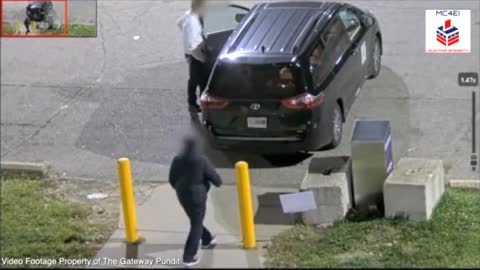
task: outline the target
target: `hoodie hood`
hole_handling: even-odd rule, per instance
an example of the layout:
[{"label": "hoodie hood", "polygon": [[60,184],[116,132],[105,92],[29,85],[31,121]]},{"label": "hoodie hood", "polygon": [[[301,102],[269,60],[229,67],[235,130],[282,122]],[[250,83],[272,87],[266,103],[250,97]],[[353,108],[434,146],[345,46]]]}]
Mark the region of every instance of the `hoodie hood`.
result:
[{"label": "hoodie hood", "polygon": [[199,146],[196,138],[192,137],[186,137],[184,140],[183,150],[182,152],[183,156],[188,157],[194,157],[198,155],[199,153]]}]

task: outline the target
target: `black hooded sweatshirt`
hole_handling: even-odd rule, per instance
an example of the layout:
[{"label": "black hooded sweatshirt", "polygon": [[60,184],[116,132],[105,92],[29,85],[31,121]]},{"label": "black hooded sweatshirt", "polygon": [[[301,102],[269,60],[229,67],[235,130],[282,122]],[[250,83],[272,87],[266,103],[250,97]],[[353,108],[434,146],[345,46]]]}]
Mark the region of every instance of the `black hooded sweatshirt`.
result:
[{"label": "black hooded sweatshirt", "polygon": [[176,191],[178,196],[186,199],[195,204],[205,202],[207,198],[207,194],[212,184],[217,187],[221,187],[222,183],[220,176],[217,173],[215,169],[206,157],[200,154],[196,142],[192,139],[186,140],[184,148],[182,152],[174,158],[170,168],[169,179],[170,184]]}]

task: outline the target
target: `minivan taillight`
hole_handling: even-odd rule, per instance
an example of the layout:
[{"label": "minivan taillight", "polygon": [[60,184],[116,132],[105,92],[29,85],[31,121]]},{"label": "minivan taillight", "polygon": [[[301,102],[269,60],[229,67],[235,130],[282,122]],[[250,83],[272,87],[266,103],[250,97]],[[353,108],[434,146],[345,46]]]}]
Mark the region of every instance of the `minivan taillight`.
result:
[{"label": "minivan taillight", "polygon": [[205,92],[206,93],[203,93],[200,99],[201,107],[203,109],[223,109],[228,106],[229,102],[228,100],[223,98],[217,97],[210,95]]},{"label": "minivan taillight", "polygon": [[319,106],[323,103],[324,99],[325,98],[324,93],[318,94],[320,95],[315,96],[309,93],[305,93],[294,97],[284,99],[281,101],[282,105],[290,109],[310,109]]}]

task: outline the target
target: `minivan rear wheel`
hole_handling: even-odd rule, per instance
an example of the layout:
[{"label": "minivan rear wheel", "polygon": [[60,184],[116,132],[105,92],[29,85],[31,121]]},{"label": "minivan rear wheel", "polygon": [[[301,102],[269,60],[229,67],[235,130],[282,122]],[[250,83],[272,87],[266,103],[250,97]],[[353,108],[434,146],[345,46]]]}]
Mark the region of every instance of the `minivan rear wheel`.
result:
[{"label": "minivan rear wheel", "polygon": [[343,121],[342,112],[340,106],[337,104],[334,108],[331,114],[330,133],[331,131],[331,141],[327,146],[326,148],[327,150],[336,148],[340,143],[342,138],[343,130]]}]

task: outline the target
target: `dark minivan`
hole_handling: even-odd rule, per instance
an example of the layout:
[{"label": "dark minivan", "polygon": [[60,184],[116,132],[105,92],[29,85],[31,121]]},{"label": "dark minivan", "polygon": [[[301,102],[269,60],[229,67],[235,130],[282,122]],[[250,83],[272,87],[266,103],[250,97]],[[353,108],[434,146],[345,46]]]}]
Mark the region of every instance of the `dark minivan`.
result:
[{"label": "dark minivan", "polygon": [[231,6],[241,12],[234,14],[235,19],[241,22],[232,31],[224,29],[208,35],[207,43],[215,61],[207,89],[201,97],[202,117],[212,143],[216,148],[240,151],[253,151],[259,153],[283,153],[331,148],[335,148],[341,142],[343,126],[347,114],[365,80],[378,76],[381,67],[382,39],[377,20],[372,14],[347,4],[323,2],[278,2],[258,4],[248,11],[238,6]]}]

